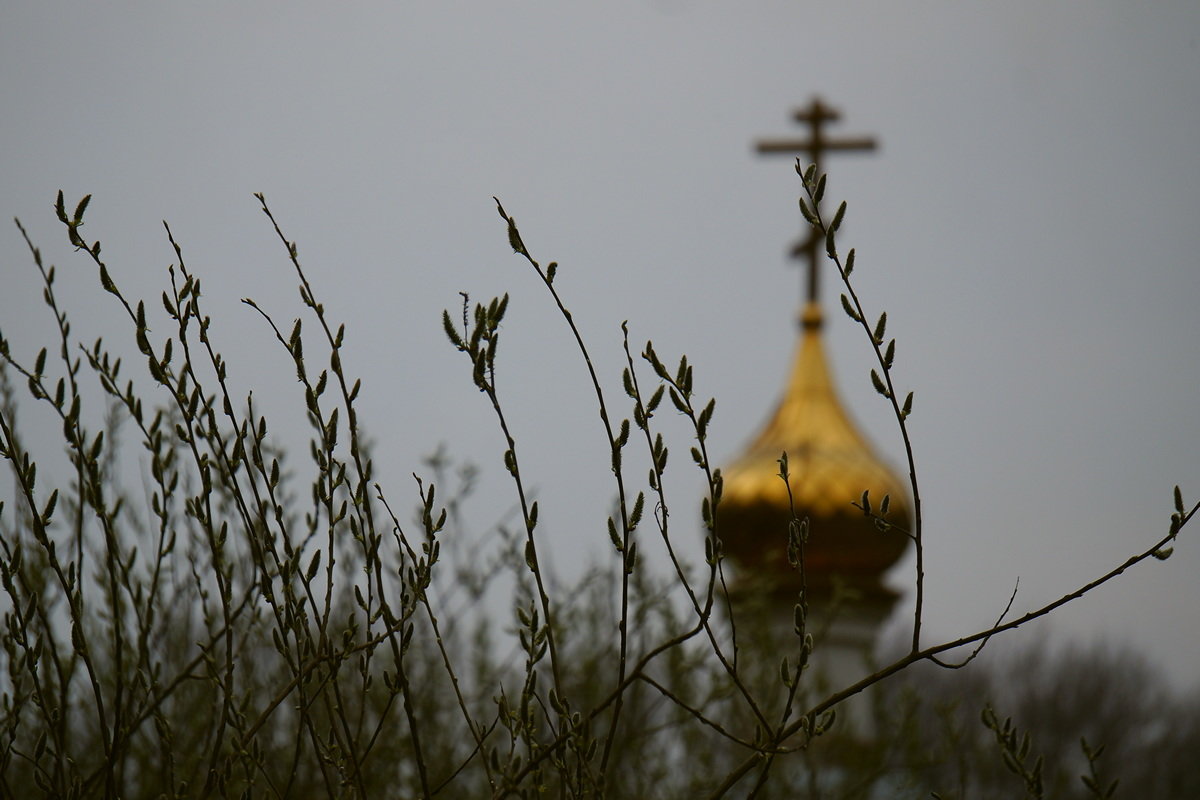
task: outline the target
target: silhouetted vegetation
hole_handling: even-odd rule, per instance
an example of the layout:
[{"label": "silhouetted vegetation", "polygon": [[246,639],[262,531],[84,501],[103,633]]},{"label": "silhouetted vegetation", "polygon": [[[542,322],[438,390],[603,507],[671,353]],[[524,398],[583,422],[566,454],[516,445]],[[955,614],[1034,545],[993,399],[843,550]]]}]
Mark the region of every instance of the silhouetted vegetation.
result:
[{"label": "silhouetted vegetation", "polygon": [[[573,586],[557,586],[542,565],[540,513],[496,378],[507,296],[446,311],[443,330],[503,435],[517,518],[477,538],[457,513],[475,478],[440,455],[420,467],[412,490],[380,485],[356,404],[362,382],[342,366],[345,327],[326,312],[291,242],[259,198],[299,284],[304,317],[286,325],[249,299],[301,384],[310,431],[306,442],[277,437],[256,400],[271,388],[234,386],[211,338],[202,285],[168,227],[175,258],[160,297],[148,302],[127,292],[81,228],[89,197],[70,210],[60,193],[56,209],[72,247],[95,268],[117,314],[127,317],[137,355],[102,340],[82,342],[56,292],[57,272],[25,236],[58,332],[56,341],[30,346],[0,333],[0,454],[8,464],[6,501],[0,504],[0,571],[4,633],[0,672],[0,794],[10,797],[783,797],[1014,797],[1104,796],[1117,776],[1142,796],[1175,797],[1200,793],[1193,753],[1200,742],[1196,700],[1172,700],[1142,661],[1127,656],[1055,655],[1036,665],[947,670],[946,657],[1053,611],[1141,561],[1167,557],[1178,532],[1195,515],[1177,487],[1169,529],[1124,563],[1035,612],[933,646],[922,640],[921,515],[910,530],[864,496],[862,511],[915,542],[918,555],[911,646],[862,682],[818,692],[806,669],[814,643],[798,600],[794,640],[767,654],[741,643],[727,621],[723,561],[715,521],[723,483],[706,447],[715,404],[700,392],[687,357],[666,361],[649,342],[635,348],[625,334],[620,400],[599,374],[555,281],[558,265],[535,260],[513,219],[498,205],[510,245],[540,280],[588,370],[599,416],[608,449],[594,455],[611,465],[613,513],[593,526],[608,533],[612,555]],[[906,447],[914,394],[897,389],[885,315],[868,314],[835,238],[846,206],[827,222],[818,211],[825,178],[805,171],[803,208],[844,281],[843,307],[872,343],[874,386],[890,402]],[[703,537],[694,530],[693,498],[668,498],[662,475],[684,461],[704,476]],[[876,730],[868,734],[835,722],[838,705],[869,688]],[[665,408],[689,421],[691,441],[667,443],[655,419]],[[669,568],[662,574],[638,560],[644,548],[661,549]],[[786,532],[798,563],[806,526],[796,518]],[[499,584],[511,588],[504,610],[484,608]]]}]

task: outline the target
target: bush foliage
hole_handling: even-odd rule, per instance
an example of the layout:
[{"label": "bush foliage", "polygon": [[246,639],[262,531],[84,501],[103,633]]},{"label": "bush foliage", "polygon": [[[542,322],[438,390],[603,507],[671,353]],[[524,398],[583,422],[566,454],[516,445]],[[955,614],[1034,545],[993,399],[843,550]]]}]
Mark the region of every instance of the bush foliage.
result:
[{"label": "bush foliage", "polygon": [[[961,666],[945,660],[1047,613],[1146,559],[1167,557],[1178,532],[1195,515],[1177,487],[1169,530],[1143,551],[1046,607],[951,641],[928,645],[921,636],[923,584],[920,513],[911,531],[890,520],[917,545],[916,611],[906,651],[860,682],[823,690],[806,670],[814,644],[798,597],[795,638],[766,652],[744,645],[728,623],[723,561],[715,520],[723,483],[705,445],[715,403],[699,394],[686,356],[671,368],[650,343],[634,349],[625,333],[619,411],[555,283],[557,264],[535,260],[511,216],[497,203],[511,246],[541,281],[587,367],[609,450],[615,502],[606,526],[613,555],[572,586],[559,587],[543,567],[539,513],[495,378],[507,296],[445,312],[443,327],[505,439],[503,461],[513,485],[517,523],[497,527],[486,559],[466,539],[458,510],[474,479],[439,455],[424,466],[413,503],[376,481],[370,446],[355,408],[362,381],[342,366],[345,326],[330,317],[262,196],[258,198],[298,279],[305,317],[283,326],[250,299],[303,385],[310,436],[304,444],[277,439],[252,392],[230,384],[225,357],[214,348],[200,283],[167,227],[175,258],[159,300],[171,333],[152,336],[145,301],[121,289],[95,243],[80,234],[88,197],[69,210],[60,192],[56,208],[70,244],[92,264],[134,336],[136,371],[106,341],[80,342],[56,293],[56,273],[25,235],[58,336],[28,359],[0,333],[0,455],[7,461],[11,498],[0,504],[0,569],[4,634],[0,668],[0,794],[10,797],[742,797],[1012,796],[1020,788],[1032,796],[1110,796],[1112,764],[1161,763],[1171,744],[1164,723],[1193,747],[1199,742],[1194,705],[1177,718],[1124,713],[1102,730],[1053,732],[1049,768],[1015,726],[987,708],[982,724],[961,722],[994,695],[1038,731],[1056,724],[990,672],[965,685],[934,681],[928,672]],[[801,206],[843,279],[842,307],[863,328],[875,358],[872,382],[891,405],[907,449],[914,499],[920,498],[906,424],[914,398],[894,385],[895,341],[886,339],[886,315],[868,315],[853,281],[854,251],[841,256],[836,237],[846,206],[827,221],[819,210],[826,179],[807,170]],[[705,478],[702,539],[687,523],[678,535],[663,479],[670,451],[655,419],[667,407],[690,422],[689,459]],[[834,723],[839,704],[871,687],[874,734]],[[1134,776],[1160,775],[1162,797],[1197,791],[1195,772],[1162,777],[1158,768]],[[51,413],[58,440],[21,425],[30,407]],[[508,614],[483,609],[498,581],[511,590]],[[654,546],[666,553],[667,572],[645,567],[638,550]],[[802,520],[790,530],[796,566],[802,565]],[[141,493],[128,486],[131,461],[144,473]],[[1089,736],[1083,750],[1062,750],[1065,736]],[[1097,670],[1112,681],[1125,664]],[[1078,672],[1070,662],[1052,676]],[[880,514],[864,495],[863,512]]]}]

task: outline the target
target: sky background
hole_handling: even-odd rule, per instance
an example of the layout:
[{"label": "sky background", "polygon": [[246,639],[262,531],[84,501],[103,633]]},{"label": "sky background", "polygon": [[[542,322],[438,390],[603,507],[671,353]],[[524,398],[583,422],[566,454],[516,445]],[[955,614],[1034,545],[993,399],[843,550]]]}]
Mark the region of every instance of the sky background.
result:
[{"label": "sky background", "polygon": [[[791,159],[754,155],[755,140],[802,134],[789,115],[817,93],[844,112],[837,134],[877,136],[877,153],[829,158],[830,198],[850,203],[841,246],[858,248],[857,285],[869,310],[888,310],[900,390],[917,392],[911,425],[925,506],[928,642],[989,625],[1020,576],[1017,613],[1053,600],[1143,549],[1166,531],[1175,483],[1192,504],[1200,493],[1200,5],[1193,2],[843,2],[672,0],[450,2],[5,3],[0,16],[0,209],[21,219],[52,262],[81,334],[131,337],[85,259],[71,250],[50,206],[60,188],[71,202],[93,193],[85,236],[101,240],[114,279],[129,292],[157,298],[174,258],[160,221],[169,221],[191,269],[201,276],[218,345],[229,354],[234,385],[283,398],[284,413],[303,404],[285,355],[241,297],[252,296],[285,323],[301,312],[286,257],[251,193],[264,192],[331,316],[348,322],[346,362],[364,380],[360,416],[376,439],[380,478],[393,496],[412,495],[411,473],[438,445],[485,470],[469,516],[484,527],[512,502],[499,457],[503,442],[465,363],[441,334],[441,309],[458,310],[460,290],[480,299],[511,293],[498,374],[527,473],[538,488],[554,565],[565,574],[608,551],[604,522],[612,495],[605,444],[569,334],[533,275],[509,249],[492,195],[515,216],[535,257],[561,262],[557,284],[591,345],[612,403],[622,405],[620,321],[628,320],[635,348],[649,338],[669,362],[685,351],[695,366],[697,392],[718,398],[709,447],[719,463],[731,461],[773,407],[792,356],[801,276],[785,255],[801,231]],[[1168,562],[1143,564],[1028,634],[1134,644],[1165,666],[1178,686],[1195,685],[1200,671],[1200,547],[1192,525]],[[895,464],[903,452],[886,404],[870,389],[867,341],[838,312],[829,314],[828,345],[845,401],[881,452]],[[0,326],[29,359],[50,329],[33,268],[15,225],[0,226]],[[674,442],[675,531],[683,542],[701,485],[688,471],[686,430],[669,414],[660,416]],[[896,587],[911,583],[909,559],[892,576]]]}]

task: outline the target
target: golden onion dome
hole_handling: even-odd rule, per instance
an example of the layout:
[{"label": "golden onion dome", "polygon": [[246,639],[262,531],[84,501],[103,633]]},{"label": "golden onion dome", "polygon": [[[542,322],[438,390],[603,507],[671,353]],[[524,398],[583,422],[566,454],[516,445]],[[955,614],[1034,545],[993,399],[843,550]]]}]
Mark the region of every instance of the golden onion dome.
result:
[{"label": "golden onion dome", "polygon": [[885,494],[890,496],[889,520],[908,529],[911,525],[907,484],[877,458],[840,403],[831,376],[821,339],[822,313],[818,304],[810,301],[803,310],[800,342],[788,384],[775,412],[739,458],[723,470],[724,488],[718,509],[717,529],[724,551],[736,563],[738,590],[798,588],[799,577],[787,561],[786,548],[790,510],[787,488],[779,475],[780,454],[787,452],[791,490],[797,518],[810,518],[809,537],[804,553],[807,583],[810,593],[819,594],[829,590],[836,578],[867,595],[893,595],[880,581],[882,574],[902,556],[909,538],[900,530],[882,531],[852,503],[859,502],[867,489],[876,510]]}]

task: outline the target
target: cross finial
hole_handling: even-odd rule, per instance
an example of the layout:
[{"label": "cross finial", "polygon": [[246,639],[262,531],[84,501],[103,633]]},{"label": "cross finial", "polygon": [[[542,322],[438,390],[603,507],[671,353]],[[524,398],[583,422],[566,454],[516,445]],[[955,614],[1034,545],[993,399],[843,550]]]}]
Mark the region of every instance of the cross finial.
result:
[{"label": "cross finial", "polygon": [[[792,116],[796,121],[809,127],[811,136],[806,140],[762,140],[757,143],[757,152],[762,154],[799,153],[807,154],[809,163],[815,165],[817,175],[822,174],[822,156],[829,151],[873,151],[877,145],[874,137],[858,137],[839,139],[827,139],[824,129],[825,123],[839,120],[840,112],[826,105],[819,97],[814,97],[809,106],[795,111]],[[809,227],[807,236],[795,245],[790,255],[795,258],[807,258],[808,264],[807,298],[810,303],[816,301],[818,292],[817,268],[821,244],[816,230]]]}]

